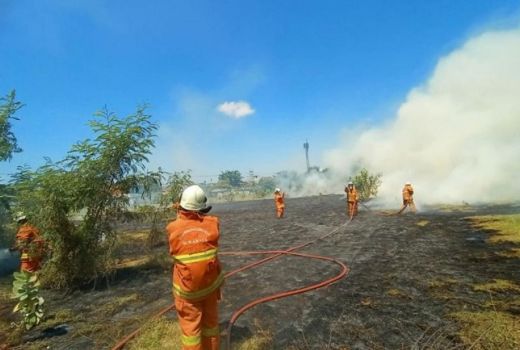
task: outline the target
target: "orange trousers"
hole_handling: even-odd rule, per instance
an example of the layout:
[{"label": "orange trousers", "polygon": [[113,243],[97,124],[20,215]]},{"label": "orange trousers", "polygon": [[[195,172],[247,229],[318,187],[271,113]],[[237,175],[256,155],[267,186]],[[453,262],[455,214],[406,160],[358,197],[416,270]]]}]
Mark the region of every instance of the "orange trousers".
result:
[{"label": "orange trousers", "polygon": [[193,302],[175,297],[175,305],[177,312],[182,335],[183,350],[219,350],[219,339],[220,333],[218,319],[218,303],[220,290],[217,290],[201,301]]},{"label": "orange trousers", "polygon": [[358,209],[358,207],[357,202],[347,202],[348,206],[347,207],[348,215],[351,219],[352,218],[357,215]]},{"label": "orange trousers", "polygon": [[276,207],[276,214],[278,218],[282,218],[284,215],[285,207]]}]

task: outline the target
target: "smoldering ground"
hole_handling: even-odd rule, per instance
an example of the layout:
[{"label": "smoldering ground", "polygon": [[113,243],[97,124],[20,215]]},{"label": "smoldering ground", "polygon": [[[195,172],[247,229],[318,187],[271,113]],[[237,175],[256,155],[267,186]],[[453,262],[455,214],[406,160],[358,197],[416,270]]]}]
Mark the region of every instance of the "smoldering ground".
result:
[{"label": "smoldering ground", "polygon": [[[361,208],[360,215],[350,224],[333,235],[306,248],[303,252],[334,257],[346,263],[352,269],[348,277],[326,288],[254,307],[241,317],[233,330],[233,345],[263,328],[273,334],[273,349],[345,349],[384,349],[411,348],[415,342],[419,348],[434,335],[439,349],[448,349],[458,343],[457,328],[449,313],[460,308],[473,308],[489,301],[490,297],[487,292],[476,292],[472,287],[478,283],[486,283],[493,279],[520,281],[520,260],[503,257],[499,254],[501,246],[490,246],[484,242],[489,233],[472,227],[463,217],[475,214],[519,212],[519,207],[498,207],[494,206],[447,212],[432,211],[416,215],[388,216]],[[69,333],[37,341],[32,345],[60,349],[110,348],[120,338],[147,322],[150,317],[171,303],[171,272],[166,241],[149,253],[155,257],[167,256],[165,266],[131,264],[119,271],[107,287],[65,294],[44,289],[47,311],[47,326],[63,322],[72,327]],[[216,204],[212,212],[221,218],[221,252],[284,249],[314,239],[340,227],[347,220],[344,201],[336,195],[287,199],[286,219],[276,219],[272,200]],[[315,283],[335,275],[339,268],[327,263],[293,257],[282,257],[269,263],[234,276],[225,282],[221,307],[221,320],[223,329],[232,312],[254,299],[282,291]],[[132,233],[130,224],[118,259],[138,261],[143,255],[146,236],[142,229]],[[221,256],[224,271],[230,271],[258,258]],[[16,319],[11,313],[13,301],[0,302],[0,316],[10,322]],[[0,278],[0,291],[8,293],[11,282]],[[43,326],[28,333],[27,337],[35,339],[42,330]],[[167,316],[175,319],[175,312],[169,312]],[[6,335],[0,333],[0,345]]]}]

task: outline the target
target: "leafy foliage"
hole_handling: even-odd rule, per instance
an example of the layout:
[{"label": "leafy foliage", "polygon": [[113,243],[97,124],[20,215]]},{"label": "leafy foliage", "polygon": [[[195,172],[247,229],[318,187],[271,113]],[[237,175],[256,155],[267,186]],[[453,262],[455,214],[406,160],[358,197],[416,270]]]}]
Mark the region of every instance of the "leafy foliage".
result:
[{"label": "leafy foliage", "polygon": [[175,172],[171,174],[166,182],[166,190],[162,193],[159,207],[153,211],[152,225],[148,240],[149,247],[153,247],[156,246],[162,242],[161,240],[164,236],[163,227],[159,227],[161,219],[173,212],[177,209],[177,205],[179,201],[183,190],[187,187],[194,184],[190,171],[181,171],[179,172]]},{"label": "leafy foliage", "polygon": [[4,97],[0,98],[0,161],[10,160],[13,153],[22,152],[21,148],[17,145],[17,140],[14,134],[11,130],[11,120],[19,120],[15,115],[16,112],[23,107],[22,103],[16,100],[16,93],[14,89]]},{"label": "leafy foliage", "polygon": [[10,204],[14,196],[13,191],[11,186],[4,184],[0,184],[0,245],[5,246],[11,246],[13,243],[15,234],[14,225],[12,225],[12,216],[10,208]]},{"label": "leafy foliage", "polygon": [[161,198],[161,206],[168,206],[173,204],[179,202],[183,190],[187,187],[194,184],[191,175],[190,171],[182,171],[178,172],[175,172],[170,176],[166,182],[166,190],[163,194]]},{"label": "leafy foliage", "polygon": [[12,296],[13,299],[18,299],[18,302],[12,312],[18,312],[23,316],[22,323],[25,327],[28,330],[39,324],[44,316],[44,308],[43,310],[44,299],[39,294],[39,286],[38,275],[35,273],[31,273],[26,271],[13,273],[14,279],[13,283]]},{"label": "leafy foliage", "polygon": [[352,181],[356,187],[359,196],[359,200],[363,202],[369,201],[377,196],[378,190],[382,182],[381,180],[382,174],[370,174],[366,168],[362,168],[355,176]]},{"label": "leafy foliage", "polygon": [[240,172],[241,171],[236,170],[230,171],[232,170],[222,171],[221,174],[218,176],[218,180],[224,184],[233,187],[240,187],[242,184],[242,176]]},{"label": "leafy foliage", "polygon": [[[20,120],[15,115],[17,111],[23,107],[22,103],[16,100],[15,90],[13,90],[5,97],[0,97],[0,161],[6,161],[11,159],[13,154],[22,151],[18,144],[15,136],[11,129],[11,120]],[[10,209],[10,203],[13,196],[12,189],[7,184],[0,184],[0,243],[9,245],[12,244],[14,231],[9,229],[8,224],[10,221],[11,214]]]},{"label": "leafy foliage", "polygon": [[258,196],[262,196],[271,195],[274,191],[276,187],[276,182],[274,178],[272,177],[261,177],[258,182],[257,186],[258,190],[256,191]]},{"label": "leafy foliage", "polygon": [[12,180],[17,196],[16,206],[26,212],[38,226],[53,249],[53,255],[42,271],[42,282],[57,288],[77,286],[109,275],[112,266],[111,255],[115,237],[114,224],[127,210],[128,199],[126,195],[130,190],[145,187],[155,182],[160,182],[160,174],[145,172],[145,162],[154,144],[153,139],[156,125],[150,122],[150,116],[145,114],[145,106],[137,109],[136,113],[124,118],[119,118],[105,109],[95,114],[96,118],[89,123],[96,137],[75,144],[64,160],[54,163],[50,162],[35,171],[21,167]]}]

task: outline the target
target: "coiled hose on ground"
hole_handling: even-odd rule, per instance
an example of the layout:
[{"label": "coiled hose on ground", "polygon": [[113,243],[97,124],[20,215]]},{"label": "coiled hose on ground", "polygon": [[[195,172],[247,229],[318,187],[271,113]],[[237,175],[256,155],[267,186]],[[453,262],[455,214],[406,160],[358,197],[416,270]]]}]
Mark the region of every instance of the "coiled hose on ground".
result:
[{"label": "coiled hose on ground", "polygon": [[[237,269],[231,271],[225,274],[226,279],[238,273],[255,267],[261,265],[285,255],[295,256],[332,262],[341,267],[340,271],[336,276],[320,282],[300,288],[279,292],[272,295],[257,299],[252,301],[238,309],[232,314],[226,332],[226,349],[230,350],[231,337],[231,333],[233,325],[244,312],[257,305],[267,302],[325,287],[347,276],[349,269],[344,263],[334,258],[317,255],[301,253],[297,253],[294,251],[301,249],[333,235],[341,229],[349,225],[352,220],[351,219],[333,230],[315,239],[284,250],[253,251],[245,252],[222,252],[218,255],[238,256],[251,255],[264,255],[269,254],[269,256],[254,262],[245,265]],[[119,341],[111,350],[118,350],[123,349],[128,342],[138,335],[142,328],[140,327]],[[173,309],[176,305],[172,304],[154,315],[152,319],[158,318]]]}]

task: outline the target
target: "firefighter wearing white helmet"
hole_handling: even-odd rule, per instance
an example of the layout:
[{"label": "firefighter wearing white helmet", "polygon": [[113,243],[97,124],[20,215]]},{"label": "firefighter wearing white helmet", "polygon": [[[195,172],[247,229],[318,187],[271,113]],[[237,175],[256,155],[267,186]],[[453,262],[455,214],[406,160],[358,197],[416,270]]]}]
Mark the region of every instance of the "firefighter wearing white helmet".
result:
[{"label": "firefighter wearing white helmet", "polygon": [[17,250],[21,252],[20,261],[21,261],[20,270],[32,273],[36,272],[41,269],[42,262],[45,256],[45,243],[37,227],[29,223],[27,216],[22,212],[16,212],[15,219],[18,225],[18,229],[16,235],[16,241],[14,246],[9,249],[12,251]]},{"label": "firefighter wearing white helmet", "polygon": [[414,190],[410,181],[407,181],[404,186],[402,192],[403,204],[398,213],[399,214],[400,214],[408,207],[410,208],[413,213],[415,213],[416,209],[413,198]]},{"label": "firefighter wearing white helmet", "polygon": [[276,214],[278,218],[283,218],[285,210],[285,194],[283,191],[282,193],[280,188],[276,188],[274,194],[274,199],[276,211]]},{"label": "firefighter wearing white helmet", "polygon": [[15,221],[18,223],[20,223],[28,218],[26,216],[23,212],[19,211],[21,212],[17,212],[15,216]]},{"label": "firefighter wearing white helmet", "polygon": [[211,206],[207,206],[207,198],[202,188],[197,185],[193,185],[186,188],[182,193],[180,203],[180,207],[188,211],[193,211],[198,212],[198,211],[206,213],[211,210]]},{"label": "firefighter wearing white helmet", "polygon": [[207,215],[211,208],[207,203],[207,198],[203,190],[198,185],[193,185],[183,191],[178,208],[178,214],[176,220],[168,224],[166,228],[168,235],[169,251],[175,262],[173,270],[173,291],[178,318],[182,333],[181,340],[184,350],[199,350],[206,349],[217,350],[219,346],[219,327],[218,302],[221,297],[220,288],[224,280],[224,275],[221,269],[217,253],[220,234],[218,217]]}]

